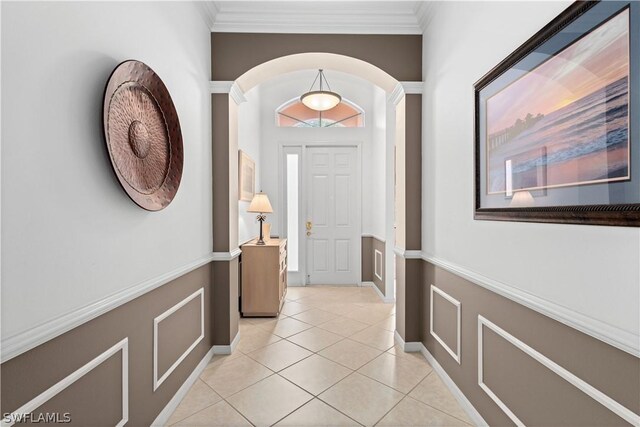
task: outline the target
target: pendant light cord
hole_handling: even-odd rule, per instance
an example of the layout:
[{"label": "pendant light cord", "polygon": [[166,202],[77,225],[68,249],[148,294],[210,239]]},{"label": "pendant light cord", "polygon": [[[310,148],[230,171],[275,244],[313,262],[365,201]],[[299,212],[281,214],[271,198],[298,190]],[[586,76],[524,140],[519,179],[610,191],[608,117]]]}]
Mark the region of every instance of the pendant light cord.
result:
[{"label": "pendant light cord", "polygon": [[331,88],[326,78],[323,73],[323,69],[319,69],[319,71],[310,88],[308,92],[311,92],[316,82],[320,79],[319,85],[320,87],[320,92],[324,91],[323,90],[323,79],[330,92],[331,92]]}]

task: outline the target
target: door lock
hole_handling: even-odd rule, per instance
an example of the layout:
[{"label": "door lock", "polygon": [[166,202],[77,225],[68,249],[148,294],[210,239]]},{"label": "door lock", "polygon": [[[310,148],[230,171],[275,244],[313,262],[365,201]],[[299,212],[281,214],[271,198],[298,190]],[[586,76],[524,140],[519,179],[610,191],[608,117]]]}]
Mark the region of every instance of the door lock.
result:
[{"label": "door lock", "polygon": [[311,234],[312,227],[312,223],[311,221],[307,221],[306,224],[306,233],[307,237],[311,236],[312,232]]}]

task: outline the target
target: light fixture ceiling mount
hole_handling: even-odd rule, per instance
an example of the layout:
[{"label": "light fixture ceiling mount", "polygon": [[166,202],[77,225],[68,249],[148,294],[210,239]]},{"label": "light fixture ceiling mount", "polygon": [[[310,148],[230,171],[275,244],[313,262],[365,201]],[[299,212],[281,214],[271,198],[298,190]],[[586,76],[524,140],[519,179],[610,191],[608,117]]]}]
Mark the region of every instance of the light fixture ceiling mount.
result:
[{"label": "light fixture ceiling mount", "polygon": [[[307,107],[316,111],[325,111],[333,108],[340,103],[342,98],[339,94],[332,92],[327,80],[323,73],[323,69],[319,69],[318,74],[312,84],[310,89],[300,97],[300,101]],[[314,86],[318,80],[319,82],[319,90],[313,90]],[[324,90],[323,80],[329,90]]]}]

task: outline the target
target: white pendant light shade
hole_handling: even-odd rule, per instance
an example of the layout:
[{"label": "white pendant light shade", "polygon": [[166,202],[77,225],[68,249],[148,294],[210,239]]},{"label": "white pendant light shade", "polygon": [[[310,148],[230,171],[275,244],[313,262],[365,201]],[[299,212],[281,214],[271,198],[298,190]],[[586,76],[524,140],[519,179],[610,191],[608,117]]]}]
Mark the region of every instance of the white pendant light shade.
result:
[{"label": "white pendant light shade", "polygon": [[316,111],[325,111],[333,108],[341,102],[341,96],[333,92],[325,91],[311,91],[313,92],[308,92],[301,96],[301,102],[307,107]]},{"label": "white pendant light shade", "polygon": [[[300,97],[301,102],[310,109],[317,111],[324,111],[332,109],[340,103],[342,99],[340,95],[330,90],[330,86],[328,91],[323,89],[323,82],[329,86],[322,69],[320,69],[316,78],[312,84],[311,89]],[[312,90],[315,82],[319,80],[319,90]]]}]

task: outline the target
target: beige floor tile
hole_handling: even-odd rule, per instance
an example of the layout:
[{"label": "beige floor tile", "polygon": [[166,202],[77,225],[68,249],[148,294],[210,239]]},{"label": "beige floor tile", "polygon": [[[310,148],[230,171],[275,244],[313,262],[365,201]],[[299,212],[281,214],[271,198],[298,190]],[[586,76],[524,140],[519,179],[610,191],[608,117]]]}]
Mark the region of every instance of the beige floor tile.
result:
[{"label": "beige floor tile", "polygon": [[175,426],[186,427],[211,426],[238,427],[243,426],[251,426],[251,424],[244,418],[232,407],[226,401],[221,401],[183,420]]},{"label": "beige floor tile", "polygon": [[313,354],[313,353],[299,346],[285,340],[280,341],[247,354],[251,358],[272,370],[275,372],[279,371]]},{"label": "beige floor tile", "polygon": [[359,308],[356,304],[337,301],[336,302],[328,303],[321,305],[317,308],[336,314],[340,316],[344,316],[349,313],[353,311],[354,309]]},{"label": "beige floor tile", "polygon": [[199,377],[220,395],[225,398],[273,374],[273,372],[257,362],[246,356],[243,355],[234,359],[224,363],[208,365]]},{"label": "beige floor tile", "polygon": [[466,427],[468,425],[457,419],[451,417],[439,411],[409,397],[405,397],[402,401],[385,416],[377,425],[380,426],[391,426],[395,427],[402,426],[411,426],[415,427],[422,426],[438,426],[447,427],[462,426]]},{"label": "beige floor tile", "polygon": [[392,354],[398,357],[402,358],[406,358],[413,359],[421,363],[425,363],[430,366],[421,352],[406,352],[396,343],[393,347],[388,350],[387,353]]},{"label": "beige floor tile", "polygon": [[281,313],[287,316],[290,316],[298,314],[313,308],[309,306],[299,303],[300,302],[285,301],[281,310]]},{"label": "beige floor tile", "polygon": [[237,410],[241,413],[252,423],[257,426],[270,426],[291,413],[313,398],[313,396],[276,374],[228,398],[227,401]]},{"label": "beige floor tile", "polygon": [[357,333],[349,337],[351,339],[383,351],[387,351],[394,346],[394,333],[384,329],[372,326]]},{"label": "beige floor tile", "polygon": [[278,426],[305,427],[322,427],[355,426],[359,426],[359,424],[320,400],[314,399],[303,406],[275,425]]},{"label": "beige floor tile", "polygon": [[312,325],[302,322],[293,318],[289,318],[273,320],[271,322],[267,322],[260,325],[262,329],[268,332],[276,335],[282,338],[286,338],[287,337],[303,331],[312,327]]},{"label": "beige floor tile", "polygon": [[205,408],[214,404],[222,400],[223,399],[206,384],[202,380],[198,379],[193,385],[187,394],[180,403],[167,422],[168,425],[172,425],[200,411]]},{"label": "beige floor tile", "polygon": [[393,332],[395,331],[396,327],[395,314],[393,314],[384,319],[380,322],[376,323],[374,326]]},{"label": "beige floor tile", "polygon": [[339,315],[315,308],[314,308],[292,316],[292,317],[303,322],[316,326],[336,318]]},{"label": "beige floor tile", "polygon": [[352,370],[318,355],[314,355],[283,370],[279,374],[312,394],[317,395],[352,373]]},{"label": "beige floor tile", "polygon": [[308,297],[318,292],[318,289],[311,287],[298,287],[288,286],[286,294],[286,299],[293,301],[297,300],[304,297]]},{"label": "beige floor tile", "polygon": [[268,317],[245,317],[241,318],[241,321],[245,321],[249,323],[257,325],[261,325],[266,323],[270,323],[278,319],[283,319],[289,317],[281,312],[278,316]]},{"label": "beige floor tile", "polygon": [[359,304],[370,303],[368,304],[382,303],[381,299],[372,289],[370,292],[366,291],[362,291],[357,293],[344,296],[343,299],[344,302],[349,302]]},{"label": "beige floor tile", "polygon": [[348,337],[358,332],[367,328],[368,326],[367,324],[343,317],[339,317],[329,321],[318,326],[318,327],[343,336]]},{"label": "beige floor tile", "polygon": [[217,364],[221,364],[226,363],[243,355],[244,354],[237,350],[232,353],[233,354],[218,354],[213,356],[210,361],[208,365]]},{"label": "beige floor tile", "polygon": [[403,398],[402,394],[388,387],[357,373],[354,373],[330,388],[319,396],[319,398],[348,416],[362,424],[368,426],[372,426],[380,419]]},{"label": "beige floor tile", "polygon": [[279,341],[281,340],[281,338],[266,331],[256,325],[255,329],[252,329],[241,332],[240,339],[236,348],[237,351],[244,353],[248,353]]},{"label": "beige floor tile", "polygon": [[318,354],[344,366],[354,370],[358,369],[381,354],[382,352],[373,348],[351,340],[349,339],[345,339],[319,352]]},{"label": "beige floor tile", "polygon": [[344,314],[343,316],[369,325],[373,325],[383,320],[390,315],[388,312],[376,309],[370,307],[366,307],[356,306],[353,310],[349,312]]},{"label": "beige floor tile", "polygon": [[405,394],[408,393],[426,377],[431,372],[431,368],[426,361],[422,362],[416,359],[399,357],[387,353],[383,353],[378,357],[360,368],[358,372],[393,388]]},{"label": "beige floor tile", "polygon": [[344,337],[322,329],[315,327],[287,338],[287,340],[292,342],[314,352],[317,352],[344,339]]},{"label": "beige floor tile", "polygon": [[444,384],[436,373],[432,372],[408,395],[415,399],[455,417],[469,424],[473,424],[464,411],[460,406],[455,398]]}]

